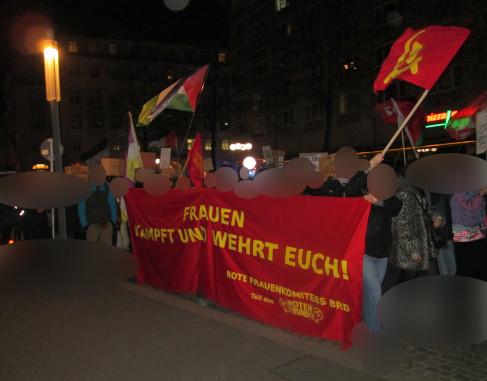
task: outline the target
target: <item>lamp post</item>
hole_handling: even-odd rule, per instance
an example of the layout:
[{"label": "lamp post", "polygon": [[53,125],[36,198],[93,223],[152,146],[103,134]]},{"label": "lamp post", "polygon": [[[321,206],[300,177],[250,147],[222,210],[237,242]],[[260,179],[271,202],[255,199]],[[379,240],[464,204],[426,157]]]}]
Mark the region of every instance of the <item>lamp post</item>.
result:
[{"label": "lamp post", "polygon": [[[59,103],[61,99],[60,90],[59,67],[59,53],[57,47],[57,42],[51,40],[46,42],[44,49],[44,65],[45,73],[46,99],[50,105],[53,135],[53,152],[55,171],[63,174],[63,169],[61,151],[59,113]],[[67,238],[65,210],[63,207],[57,209],[59,236],[62,240]]]}]

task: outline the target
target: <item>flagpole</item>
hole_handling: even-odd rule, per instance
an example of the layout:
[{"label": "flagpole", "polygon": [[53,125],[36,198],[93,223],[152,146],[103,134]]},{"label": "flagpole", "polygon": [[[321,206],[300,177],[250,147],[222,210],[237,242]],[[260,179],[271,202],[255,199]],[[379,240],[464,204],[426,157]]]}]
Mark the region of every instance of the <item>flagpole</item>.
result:
[{"label": "flagpole", "polygon": [[416,159],[418,159],[420,158],[415,145],[413,142],[413,140],[410,132],[408,127],[407,127],[403,130],[406,132],[406,136],[407,136],[413,151],[415,155]]},{"label": "flagpole", "polygon": [[184,137],[183,142],[178,153],[178,157],[177,159],[179,163],[181,161],[180,160],[183,148],[185,146],[187,138],[191,129],[196,113],[198,109],[199,102],[206,83],[207,77],[210,68],[209,64],[208,67],[205,73],[204,79],[203,79],[202,83],[198,97],[196,101],[195,109],[193,113],[188,127],[185,133]]},{"label": "flagpole", "polygon": [[409,122],[414,114],[417,110],[428,94],[429,93],[429,89],[425,89],[425,90],[414,106],[395,133],[391,138],[385,147],[382,152],[382,155],[385,155],[399,135],[402,132]]},{"label": "flagpole", "polygon": [[179,176],[180,177],[182,177],[183,176],[189,162],[189,154],[185,161],[185,163],[183,167]]},{"label": "flagpole", "polygon": [[407,161],[405,149],[404,130],[403,132],[402,130],[401,135],[402,143],[403,159],[405,167],[407,165]]},{"label": "flagpole", "polygon": [[[417,151],[410,132],[408,127],[406,126],[404,130],[401,133],[403,141],[403,150],[405,146],[404,141],[404,136],[403,132],[405,131],[408,138],[410,144],[415,155],[416,159],[419,159],[419,155]],[[399,108],[396,101],[392,98],[391,97],[391,102],[393,103],[395,110],[396,108],[396,112],[398,115],[402,115],[402,113]]]}]

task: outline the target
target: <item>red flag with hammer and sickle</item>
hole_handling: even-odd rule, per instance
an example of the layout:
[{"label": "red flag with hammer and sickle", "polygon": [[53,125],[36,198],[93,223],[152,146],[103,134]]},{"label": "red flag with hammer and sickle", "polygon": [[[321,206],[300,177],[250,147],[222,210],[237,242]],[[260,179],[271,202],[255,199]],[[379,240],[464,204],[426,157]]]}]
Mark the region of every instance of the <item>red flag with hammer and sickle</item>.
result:
[{"label": "red flag with hammer and sickle", "polygon": [[197,133],[194,142],[190,151],[188,154],[188,161],[187,168],[189,176],[194,186],[198,187],[202,186],[204,177],[204,164],[203,155],[202,138],[200,133]]},{"label": "red flag with hammer and sickle", "polygon": [[449,63],[466,40],[470,33],[469,29],[458,27],[429,26],[424,28],[416,30],[409,28],[402,35],[392,46],[389,55],[383,63],[379,73],[374,83],[374,92],[385,90],[394,79],[398,79],[406,81],[426,89],[431,89],[439,78]]}]

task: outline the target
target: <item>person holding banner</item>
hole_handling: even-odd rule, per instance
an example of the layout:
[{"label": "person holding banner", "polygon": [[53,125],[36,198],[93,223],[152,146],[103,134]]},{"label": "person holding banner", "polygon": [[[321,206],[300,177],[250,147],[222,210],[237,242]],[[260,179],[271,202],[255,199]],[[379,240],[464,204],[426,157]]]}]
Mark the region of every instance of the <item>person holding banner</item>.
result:
[{"label": "person holding banner", "polygon": [[372,204],[368,222],[366,237],[366,246],[363,264],[363,318],[370,332],[378,332],[380,329],[380,324],[377,319],[376,314],[377,305],[382,295],[381,285],[384,279],[392,246],[392,218],[398,215],[402,207],[402,201],[395,197],[384,200],[379,200],[368,192],[363,198]]},{"label": "person holding banner", "polygon": [[319,190],[306,192],[311,195],[341,197],[362,197],[372,204],[368,222],[366,237],[366,246],[363,263],[363,319],[371,332],[376,332],[380,330],[380,325],[376,316],[376,308],[382,294],[381,285],[385,275],[388,259],[392,244],[391,224],[392,218],[398,214],[403,203],[394,196],[386,200],[379,200],[367,191],[367,173],[383,161],[383,154],[377,154],[370,161],[370,167],[366,172],[359,171],[350,178],[344,177],[340,170],[337,176],[328,179]]}]

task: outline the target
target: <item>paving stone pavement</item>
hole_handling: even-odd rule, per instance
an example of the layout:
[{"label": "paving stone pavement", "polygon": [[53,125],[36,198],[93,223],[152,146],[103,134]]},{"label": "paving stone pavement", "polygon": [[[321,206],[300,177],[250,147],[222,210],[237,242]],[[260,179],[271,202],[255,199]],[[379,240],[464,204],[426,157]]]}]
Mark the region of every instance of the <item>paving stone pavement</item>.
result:
[{"label": "paving stone pavement", "polygon": [[453,347],[444,349],[406,344],[404,355],[400,370],[384,378],[391,381],[407,380],[457,380],[462,381],[473,380],[478,381],[483,380],[487,380],[487,341],[479,344],[462,347]]},{"label": "paving stone pavement", "polygon": [[[432,380],[444,381],[448,380],[461,381],[487,381],[487,341],[479,344],[461,347],[438,348],[421,346],[406,342],[403,343],[404,353],[402,362],[400,368],[395,372],[386,376],[382,376],[381,379],[389,381],[428,381]],[[210,303],[211,309],[217,310],[247,320],[247,318],[233,312]],[[296,336],[306,340],[316,342],[322,341],[316,338],[312,338],[288,332],[286,333]],[[194,297],[188,296],[176,295],[181,298],[196,301]],[[338,352],[340,347],[339,343],[330,343]],[[317,359],[312,364],[318,364],[324,360]],[[346,378],[348,381],[356,378]],[[305,365],[299,362],[298,365]]]}]

